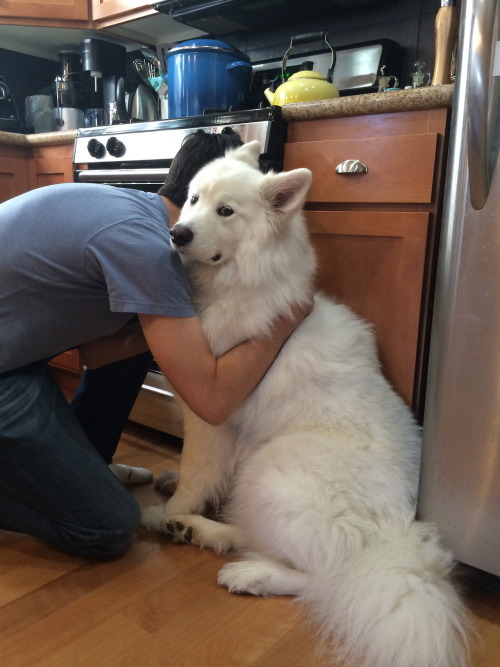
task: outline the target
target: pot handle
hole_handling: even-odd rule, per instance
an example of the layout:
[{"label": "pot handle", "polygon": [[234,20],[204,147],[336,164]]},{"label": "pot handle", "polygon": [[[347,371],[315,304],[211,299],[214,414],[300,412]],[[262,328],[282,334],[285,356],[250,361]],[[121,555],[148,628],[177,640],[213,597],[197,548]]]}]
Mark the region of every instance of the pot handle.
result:
[{"label": "pot handle", "polygon": [[321,40],[329,46],[332,56],[332,60],[326,77],[329,82],[332,83],[334,70],[336,62],[336,54],[329,40],[329,34],[325,31],[318,31],[314,32],[303,33],[292,36],[289,46],[283,57],[282,64],[282,80],[285,81],[285,70],[289,54],[293,51],[296,44],[317,41]]}]

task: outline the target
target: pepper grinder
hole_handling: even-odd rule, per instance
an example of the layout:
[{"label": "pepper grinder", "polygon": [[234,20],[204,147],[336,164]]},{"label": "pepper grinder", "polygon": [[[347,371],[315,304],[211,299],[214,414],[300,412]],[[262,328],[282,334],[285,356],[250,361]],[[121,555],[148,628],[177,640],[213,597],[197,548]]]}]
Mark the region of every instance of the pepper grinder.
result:
[{"label": "pepper grinder", "polygon": [[441,0],[441,6],[437,14],[435,22],[435,61],[432,85],[450,84],[451,80],[450,76],[452,55],[458,29],[458,11],[455,5],[455,0]]}]

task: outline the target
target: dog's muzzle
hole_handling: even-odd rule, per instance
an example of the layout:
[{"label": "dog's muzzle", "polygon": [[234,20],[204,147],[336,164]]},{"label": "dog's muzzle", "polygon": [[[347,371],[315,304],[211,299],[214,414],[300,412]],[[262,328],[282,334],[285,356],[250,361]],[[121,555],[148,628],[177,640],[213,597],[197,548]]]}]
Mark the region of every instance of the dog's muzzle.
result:
[{"label": "dog's muzzle", "polygon": [[194,234],[189,227],[177,224],[172,227],[170,231],[170,236],[172,243],[176,246],[184,246],[188,244],[193,240]]}]

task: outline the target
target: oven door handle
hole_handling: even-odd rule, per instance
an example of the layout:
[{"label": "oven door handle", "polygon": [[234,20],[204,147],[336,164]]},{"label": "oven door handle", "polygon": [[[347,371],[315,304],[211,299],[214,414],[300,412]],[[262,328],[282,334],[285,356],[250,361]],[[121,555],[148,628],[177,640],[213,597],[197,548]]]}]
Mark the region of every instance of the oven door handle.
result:
[{"label": "oven door handle", "polygon": [[75,181],[83,183],[110,183],[145,182],[152,182],[164,181],[166,176],[169,172],[169,168],[139,168],[135,169],[131,168],[129,169],[97,169],[79,170],[75,171]]}]

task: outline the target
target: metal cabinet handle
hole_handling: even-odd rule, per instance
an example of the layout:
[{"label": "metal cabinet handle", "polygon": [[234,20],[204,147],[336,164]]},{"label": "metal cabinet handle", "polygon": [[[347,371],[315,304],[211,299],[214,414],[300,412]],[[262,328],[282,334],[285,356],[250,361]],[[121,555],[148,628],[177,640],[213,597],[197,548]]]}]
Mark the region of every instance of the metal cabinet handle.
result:
[{"label": "metal cabinet handle", "polygon": [[362,162],[358,160],[348,159],[336,166],[335,172],[339,174],[358,173],[367,173],[368,169],[367,165]]}]

